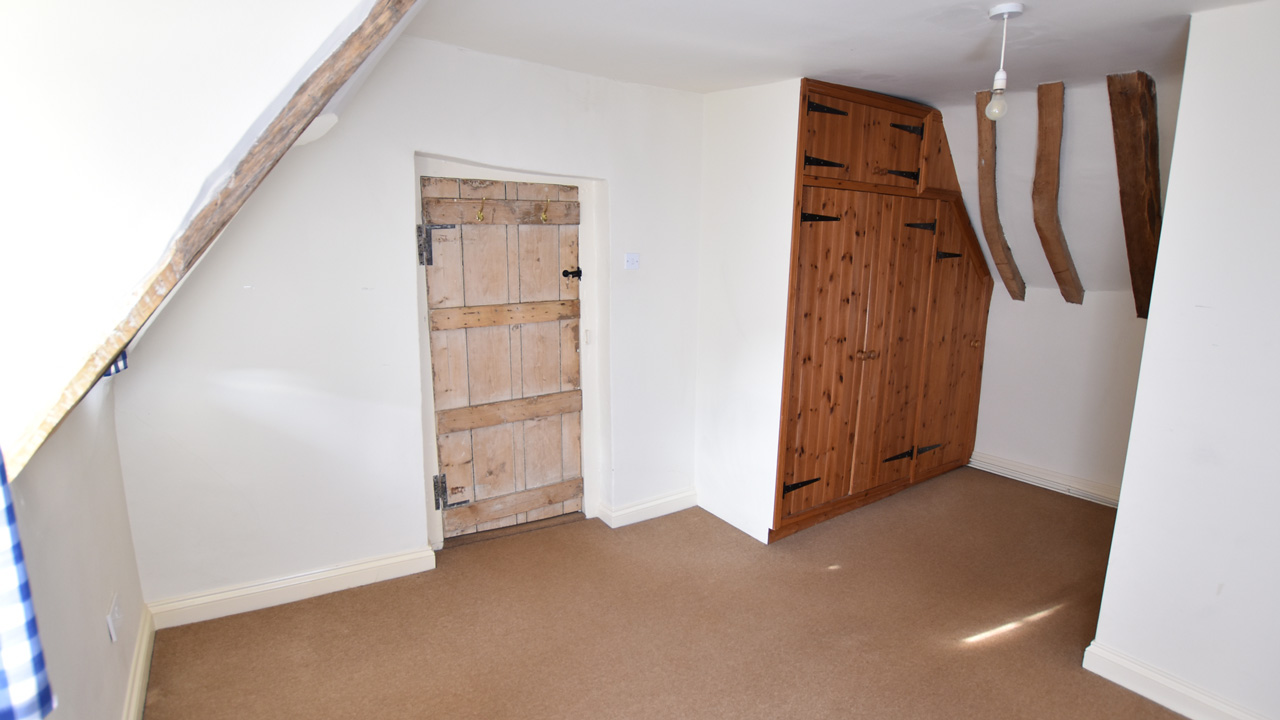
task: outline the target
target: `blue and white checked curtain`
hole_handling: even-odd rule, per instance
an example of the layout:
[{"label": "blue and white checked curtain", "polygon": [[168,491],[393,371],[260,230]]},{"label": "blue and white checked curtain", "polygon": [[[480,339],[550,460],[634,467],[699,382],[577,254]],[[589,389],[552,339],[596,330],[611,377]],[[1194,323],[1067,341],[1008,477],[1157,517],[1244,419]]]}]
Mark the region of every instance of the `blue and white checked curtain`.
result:
[{"label": "blue and white checked curtain", "polygon": [[0,487],[2,491],[8,541],[6,550],[0,550],[0,720],[38,720],[47,716],[54,709],[54,701],[48,681],[42,648],[39,638],[21,544],[2,454],[0,454]]}]

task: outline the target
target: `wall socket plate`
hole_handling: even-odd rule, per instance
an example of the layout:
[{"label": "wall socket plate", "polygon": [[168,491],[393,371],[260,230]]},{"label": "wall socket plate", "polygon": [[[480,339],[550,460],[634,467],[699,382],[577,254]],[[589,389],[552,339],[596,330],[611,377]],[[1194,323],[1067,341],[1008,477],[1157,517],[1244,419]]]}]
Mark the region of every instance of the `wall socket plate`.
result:
[{"label": "wall socket plate", "polygon": [[117,642],[117,625],[122,621],[122,616],[117,593],[113,593],[111,604],[109,611],[106,617],[108,631],[111,643]]},{"label": "wall socket plate", "polygon": [[624,270],[635,270],[639,268],[640,260],[640,253],[629,252],[624,254]]}]

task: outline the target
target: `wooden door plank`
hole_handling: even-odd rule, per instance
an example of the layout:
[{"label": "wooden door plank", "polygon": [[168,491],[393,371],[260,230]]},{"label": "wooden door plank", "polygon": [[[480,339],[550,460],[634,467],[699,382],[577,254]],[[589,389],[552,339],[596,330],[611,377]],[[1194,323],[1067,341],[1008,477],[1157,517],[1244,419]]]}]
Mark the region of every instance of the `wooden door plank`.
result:
[{"label": "wooden door plank", "polygon": [[478,328],[508,325],[549,322],[577,318],[580,314],[580,302],[576,300],[554,300],[554,301],[485,305],[471,305],[455,308],[445,308],[430,311],[430,326],[432,331],[465,328]]},{"label": "wooden door plank", "polygon": [[563,466],[563,426],[561,415],[527,420],[522,423],[524,435],[524,476],[526,487],[531,488],[551,484],[564,479]]},{"label": "wooden door plank", "polygon": [[438,440],[440,471],[445,477],[448,488],[446,495],[447,503],[469,502],[474,500],[473,455],[471,432],[440,434]]},{"label": "wooden door plank", "polygon": [[469,396],[472,406],[511,399],[513,395],[513,381],[510,363],[510,333],[507,327],[486,327],[465,329],[466,336]]},{"label": "wooden door plank", "polygon": [[522,422],[511,423],[513,440],[513,464],[514,488],[517,492],[527,489],[525,441],[525,429],[526,423]]},{"label": "wooden door plank", "polygon": [[469,306],[505,304],[515,299],[509,296],[508,275],[508,246],[506,226],[466,226],[461,229],[463,264],[464,304]]},{"label": "wooden door plank", "polygon": [[460,198],[459,186],[460,182],[458,178],[428,177],[420,177],[422,197],[427,198]]},{"label": "wooden door plank", "polygon": [[559,322],[521,324],[521,396],[526,397],[554,393],[561,390],[561,328]]},{"label": "wooden door plank", "polygon": [[922,191],[927,190],[948,192],[959,194],[961,191],[941,113],[934,110],[924,122],[925,132],[922,144],[922,158],[921,165]]},{"label": "wooden door plank", "polygon": [[581,475],[581,411],[561,414],[562,430],[562,462],[563,472],[566,477],[572,477]]},{"label": "wooden door plank", "polygon": [[516,227],[519,240],[519,274],[520,280],[518,302],[531,302],[556,300],[560,298],[562,271],[559,255],[560,245],[558,226],[544,225],[521,225]]},{"label": "wooden door plank", "polygon": [[580,220],[580,204],[575,201],[542,201],[501,199],[485,197],[480,199],[468,198],[423,198],[423,220],[430,224],[528,225],[543,225],[578,224]]},{"label": "wooden door plank", "polygon": [[560,352],[560,391],[566,391],[581,388],[579,333],[579,319],[560,320],[560,338],[559,342]]},{"label": "wooden door plank", "polygon": [[458,228],[433,230],[432,237],[432,248],[433,264],[426,267],[426,280],[429,308],[457,307],[464,305],[464,289],[461,233]]},{"label": "wooden door plank", "polygon": [[445,514],[447,532],[456,532],[470,526],[513,515],[519,512],[526,512],[555,503],[582,498],[583,483],[580,477],[549,485],[491,499],[477,501],[465,506],[448,510]]},{"label": "wooden door plank", "polygon": [[1155,84],[1151,76],[1143,71],[1114,75],[1107,76],[1120,192],[1121,209],[1137,316],[1145,319],[1148,315],[1162,222],[1160,191],[1159,146]]},{"label": "wooden door plank", "polygon": [[430,333],[431,360],[434,394],[434,406],[436,411],[447,410],[467,406],[470,401],[468,373],[466,330],[450,330]]},{"label": "wooden door plank", "polygon": [[1039,122],[1036,166],[1032,190],[1032,200],[1034,223],[1047,259],[1064,299],[1069,303],[1082,304],[1084,296],[1084,290],[1071,254],[1060,221],[1059,208],[1060,161],[1063,132],[1064,98],[1064,83],[1058,82],[1038,85],[1038,110]]},{"label": "wooden door plank", "polygon": [[495,426],[475,429],[471,431],[472,438],[475,498],[477,501],[509,494],[515,492],[515,478],[514,467],[515,461],[513,427],[512,423]]},{"label": "wooden door plank", "polygon": [[580,290],[581,278],[563,275],[567,271],[580,270],[579,263],[579,226],[563,225],[559,227],[559,247],[560,270],[558,274],[560,278],[560,292],[559,296],[561,300],[578,299]]},{"label": "wooden door plank", "polygon": [[990,99],[990,90],[976,93],[978,140],[979,149],[978,162],[980,216],[985,236],[996,269],[1011,297],[1016,300],[1025,300],[1025,283],[1015,262],[1010,248],[1007,242],[999,216],[996,189],[996,149],[995,122],[986,117],[985,108]]},{"label": "wooden door plank", "polygon": [[507,189],[514,184],[501,181],[478,179],[461,179],[460,184],[460,194],[453,197],[459,197],[463,199],[481,199],[500,200],[509,198],[514,199]]},{"label": "wooden door plank", "polygon": [[460,408],[437,413],[437,432],[446,433],[516,422],[542,417],[580,411],[582,407],[582,391],[572,391]]}]

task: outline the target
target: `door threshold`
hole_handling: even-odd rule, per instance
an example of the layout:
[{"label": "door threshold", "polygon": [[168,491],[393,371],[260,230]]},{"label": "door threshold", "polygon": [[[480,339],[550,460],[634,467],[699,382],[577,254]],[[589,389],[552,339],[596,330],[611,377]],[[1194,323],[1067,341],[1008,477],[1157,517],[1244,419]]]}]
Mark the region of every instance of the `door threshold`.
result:
[{"label": "door threshold", "polygon": [[497,529],[467,534],[445,539],[441,549],[446,550],[466,545],[495,539],[580,521],[585,519],[585,513],[578,511],[540,520],[519,524]]}]

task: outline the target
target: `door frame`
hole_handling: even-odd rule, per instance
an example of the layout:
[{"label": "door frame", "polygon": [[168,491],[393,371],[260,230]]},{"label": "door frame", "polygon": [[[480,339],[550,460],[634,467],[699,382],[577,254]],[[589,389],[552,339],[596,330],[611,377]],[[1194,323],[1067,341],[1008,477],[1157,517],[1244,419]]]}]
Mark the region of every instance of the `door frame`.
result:
[{"label": "door frame", "polygon": [[[581,216],[579,226],[579,265],[584,271],[580,286],[580,364],[583,400],[582,415],[582,439],[583,513],[590,518],[597,517],[606,497],[612,464],[609,380],[609,333],[608,190],[606,181],[562,175],[540,174],[490,166],[437,155],[416,152],[414,160],[415,223],[421,223],[422,203],[420,177],[425,176],[574,185],[578,187]],[[444,541],[443,511],[434,508],[432,477],[439,473],[430,347],[430,333],[424,268],[416,265],[416,247],[413,262],[416,270],[419,347],[422,441],[428,539],[433,550],[440,550]],[[406,232],[406,238],[414,238],[413,232]]]}]

